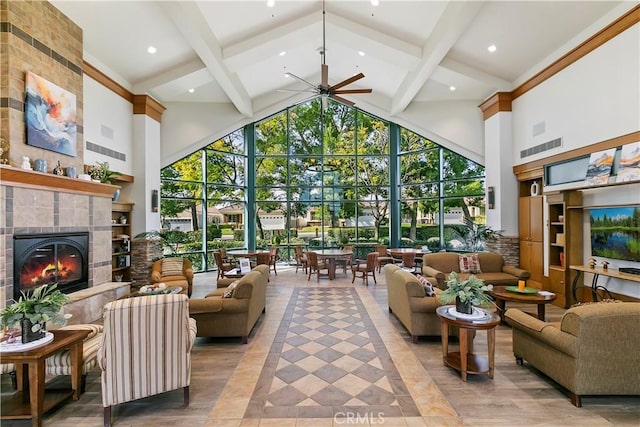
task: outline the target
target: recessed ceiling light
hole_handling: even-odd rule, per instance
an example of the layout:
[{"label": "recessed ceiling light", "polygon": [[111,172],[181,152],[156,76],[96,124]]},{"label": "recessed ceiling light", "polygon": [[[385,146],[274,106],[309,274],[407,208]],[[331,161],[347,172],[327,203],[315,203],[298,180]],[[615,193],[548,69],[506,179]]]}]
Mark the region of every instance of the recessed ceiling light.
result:
[{"label": "recessed ceiling light", "polygon": [[194,93],[195,91],[195,89],[193,88],[191,88],[187,91],[190,93]]},{"label": "recessed ceiling light", "polygon": [[456,87],[454,86],[450,86],[449,89],[451,91],[455,91],[456,89]]},{"label": "recessed ceiling light", "polygon": [[286,78],[290,77],[290,74],[287,72],[286,71],[284,75]]},{"label": "recessed ceiling light", "polygon": [[284,56],[286,53],[286,51],[281,51],[279,54],[279,56]]},{"label": "recessed ceiling light", "polygon": [[379,0],[371,0],[371,4],[374,6],[378,6],[379,4]]},{"label": "recessed ceiling light", "polygon": [[275,0],[268,0],[267,2],[267,6],[270,7],[274,7],[275,3]]},{"label": "recessed ceiling light", "polygon": [[491,45],[487,48],[489,52],[493,53],[494,52],[498,49],[497,48],[496,46],[492,44],[493,45]]},{"label": "recessed ceiling light", "polygon": [[359,56],[365,56],[365,52],[361,51],[358,51]]},{"label": "recessed ceiling light", "polygon": [[150,54],[154,54],[158,51],[157,50],[154,46],[150,46],[147,48],[147,52]]}]

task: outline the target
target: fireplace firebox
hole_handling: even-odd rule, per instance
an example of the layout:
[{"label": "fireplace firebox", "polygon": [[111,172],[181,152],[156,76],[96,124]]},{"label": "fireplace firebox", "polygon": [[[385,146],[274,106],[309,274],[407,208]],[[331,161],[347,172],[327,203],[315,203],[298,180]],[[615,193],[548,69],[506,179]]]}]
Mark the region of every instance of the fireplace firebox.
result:
[{"label": "fireplace firebox", "polygon": [[60,291],[64,293],[70,293],[88,287],[88,258],[89,232],[73,232],[71,233],[14,235],[14,299],[19,299],[22,290],[26,292],[42,285],[57,283]]}]

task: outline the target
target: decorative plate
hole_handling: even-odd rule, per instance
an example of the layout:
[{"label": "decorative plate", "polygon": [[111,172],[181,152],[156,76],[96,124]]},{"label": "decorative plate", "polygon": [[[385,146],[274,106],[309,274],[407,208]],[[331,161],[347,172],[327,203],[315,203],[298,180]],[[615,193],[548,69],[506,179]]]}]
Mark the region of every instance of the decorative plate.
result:
[{"label": "decorative plate", "polygon": [[525,287],[523,291],[519,290],[518,286],[506,286],[505,288],[507,291],[522,294],[536,294],[538,293],[538,289],[529,287]]},{"label": "decorative plate", "polygon": [[44,338],[26,343],[22,344],[20,336],[16,337],[16,341],[12,343],[8,343],[4,341],[0,343],[0,353],[19,352],[26,351],[43,346],[49,343],[54,340],[54,335],[50,332],[46,332]]},{"label": "decorative plate", "polygon": [[472,307],[472,314],[461,313],[457,311],[455,306],[453,306],[448,309],[449,314],[458,318],[466,320],[481,320],[489,317],[489,314],[485,311],[476,307]]}]

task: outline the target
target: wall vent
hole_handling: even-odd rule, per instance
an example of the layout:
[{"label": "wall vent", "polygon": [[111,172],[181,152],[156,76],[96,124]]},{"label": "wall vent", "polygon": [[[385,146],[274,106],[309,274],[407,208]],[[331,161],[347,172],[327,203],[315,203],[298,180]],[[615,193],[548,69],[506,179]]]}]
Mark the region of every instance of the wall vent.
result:
[{"label": "wall vent", "polygon": [[86,143],[86,150],[94,152],[122,161],[126,161],[126,154],[122,153],[100,145],[91,142],[87,140]]},{"label": "wall vent", "polygon": [[534,146],[524,150],[521,150],[520,154],[520,158],[523,158],[546,151],[552,149],[557,148],[562,146],[562,137],[560,137],[544,143]]}]

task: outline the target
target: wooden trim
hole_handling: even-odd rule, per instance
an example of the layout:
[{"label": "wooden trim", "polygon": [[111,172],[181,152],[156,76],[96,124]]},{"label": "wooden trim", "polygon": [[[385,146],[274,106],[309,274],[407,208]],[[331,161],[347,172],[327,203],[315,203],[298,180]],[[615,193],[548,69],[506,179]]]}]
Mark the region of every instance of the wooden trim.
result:
[{"label": "wooden trim", "polygon": [[483,102],[479,107],[483,113],[483,119],[486,120],[499,112],[505,111],[509,112],[512,111],[512,96],[511,92],[496,92],[496,93]]},{"label": "wooden trim", "polygon": [[143,114],[148,116],[156,121],[161,122],[162,113],[167,109],[149,95],[133,95],[133,114]]},{"label": "wooden trim", "polygon": [[31,171],[4,165],[0,165],[0,180],[4,186],[13,186],[60,192],[82,194],[99,197],[103,197],[112,198],[118,186],[66,177],[53,174]]},{"label": "wooden trim", "polygon": [[594,152],[616,147],[633,142],[640,141],[640,130],[631,133],[582,147],[548,157],[540,159],[527,163],[514,166],[513,169],[514,174],[518,176],[524,172],[532,169],[541,168],[549,164],[569,160],[574,158],[588,155]]},{"label": "wooden trim", "polygon": [[511,92],[512,100],[514,100],[572,64],[615,37],[634,25],[640,22],[640,4],[633,8],[591,37],[551,64],[519,86]]},{"label": "wooden trim", "polygon": [[544,169],[541,167],[533,169],[523,171],[519,173],[514,172],[516,175],[518,181],[528,181],[533,180],[540,179],[543,177]]},{"label": "wooden trim", "polygon": [[99,70],[87,62],[83,60],[83,73],[88,76],[131,103],[133,103],[134,97],[133,93],[128,90],[116,82]]}]

